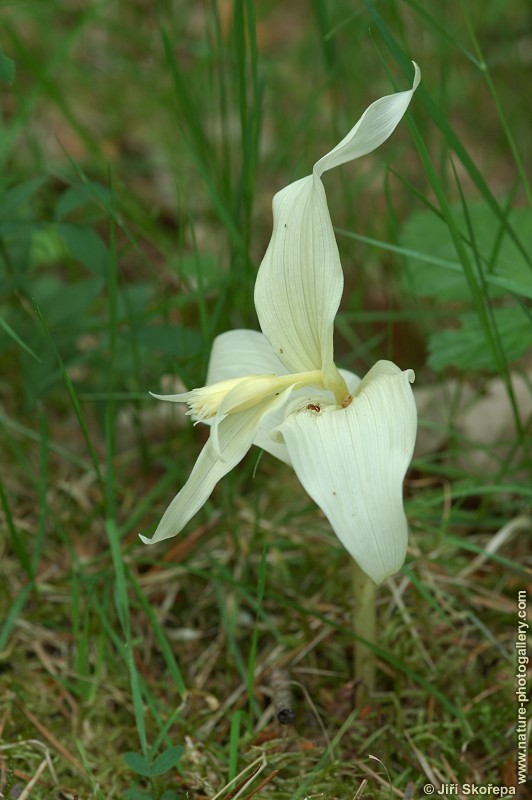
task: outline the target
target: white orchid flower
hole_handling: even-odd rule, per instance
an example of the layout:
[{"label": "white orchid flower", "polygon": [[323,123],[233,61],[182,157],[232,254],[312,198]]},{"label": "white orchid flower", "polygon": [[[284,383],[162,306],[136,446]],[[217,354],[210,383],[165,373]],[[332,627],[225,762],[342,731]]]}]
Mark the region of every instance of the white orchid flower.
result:
[{"label": "white orchid flower", "polygon": [[210,435],[188,480],[167,509],[152,538],[140,537],[149,544],[177,535],[208,498],[217,482],[242,460],[254,443],[292,466],[306,491],[324,512],[341,542],[366,574],[378,584],[401,567],[405,558],[408,527],[403,507],[402,482],[412,456],[417,426],[416,408],[411,387],[415,375],[412,370],[403,371],[390,361],[379,361],[361,380],[351,372],[338,369],[333,360],[333,328],[343,289],[343,274],[321,177],[323,172],[373,151],[390,136],[405,113],[421,77],[416,64],[412,89],[381,98],[369,106],[347,137],[314,165],[313,174],[289,185],[273,198],[273,234],[257,276],[254,300],[262,333],[239,329],[218,336],[213,344],[206,386],[185,393],[154,397],[188,404],[193,420],[211,425]]}]

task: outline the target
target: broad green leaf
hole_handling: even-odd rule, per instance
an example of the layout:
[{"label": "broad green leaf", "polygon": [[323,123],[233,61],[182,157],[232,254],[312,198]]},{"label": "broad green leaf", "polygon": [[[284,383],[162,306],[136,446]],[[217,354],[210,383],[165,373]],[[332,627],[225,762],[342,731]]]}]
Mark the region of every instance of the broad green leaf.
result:
[{"label": "broad green leaf", "polygon": [[9,84],[13,84],[15,77],[15,62],[10,58],[4,54],[2,49],[0,46],[0,81]]},{"label": "broad green leaf", "polygon": [[[476,313],[468,312],[459,316],[461,327],[455,330],[447,330],[435,333],[429,339],[428,346],[429,352],[428,363],[430,367],[437,371],[449,366],[453,366],[463,370],[482,370],[497,371],[490,349],[486,345],[485,337]],[[518,306],[509,308],[498,308],[493,310],[494,321],[507,361],[512,362],[524,355],[532,344],[532,324],[529,314]]]},{"label": "broad green leaf", "polygon": [[[405,288],[420,296],[433,297],[440,301],[470,300],[470,292],[465,276],[461,273],[441,268],[429,261],[436,258],[443,261],[456,262],[457,256],[447,225],[431,211],[421,211],[412,215],[404,226],[401,239],[403,247],[420,255],[415,258],[406,256],[407,273],[404,277]],[[501,281],[500,289],[490,281],[490,295],[499,296],[508,293],[503,285],[505,281],[517,292],[529,297],[532,289],[532,273],[522,254],[490,208],[484,202],[469,205],[468,212],[475,240],[465,245],[474,265],[480,260],[482,272]],[[532,209],[521,208],[510,211],[508,220],[519,237],[532,251]],[[456,207],[453,212],[457,227],[469,241],[468,229],[462,207]],[[475,266],[477,281],[481,281],[478,267]],[[427,260],[423,261],[422,254],[426,254]]]},{"label": "broad green leaf", "polygon": [[109,262],[109,255],[106,247],[97,232],[93,229],[83,225],[72,223],[60,223],[56,226],[58,232],[66,243],[72,256],[92,272],[99,275],[106,275]]},{"label": "broad green leaf", "polygon": [[18,335],[2,316],[0,313],[0,328],[2,328],[10,338],[17,342],[18,345],[37,361],[39,362],[40,358],[33,351]]},{"label": "broad green leaf", "polygon": [[155,800],[154,796],[150,793],[146,791],[135,786],[133,786],[126,790],[124,794],[124,800]]},{"label": "broad green leaf", "polygon": [[31,244],[33,233],[38,224],[22,220],[18,222],[0,223],[0,239],[2,245],[0,249],[0,292],[9,294],[14,291],[18,291],[26,295],[30,293],[29,278],[31,267]]},{"label": "broad green leaf", "polygon": [[50,225],[43,225],[33,229],[31,236],[31,242],[30,255],[32,267],[49,266],[55,266],[66,259],[68,252],[67,246],[55,228]]},{"label": "broad green leaf", "polygon": [[[83,323],[86,319],[85,315],[91,305],[102,289],[103,284],[100,278],[91,277],[69,284],[62,281],[55,277],[51,276],[42,276],[32,281],[32,294],[43,313],[49,326],[63,327],[67,323],[72,323],[76,333],[83,334],[85,327]],[[58,333],[65,333],[61,329]]]},{"label": "broad green leaf", "polygon": [[184,746],[173,746],[161,753],[154,761],[151,768],[151,776],[158,776],[167,772],[176,766],[184,752]]},{"label": "broad green leaf", "polygon": [[104,185],[88,181],[87,183],[80,184],[70,187],[64,191],[55,208],[55,220],[61,221],[70,214],[86,206],[93,207],[100,202],[104,206],[108,204],[111,196],[110,190]]},{"label": "broad green leaf", "polygon": [[3,222],[11,218],[14,213],[21,207],[26,206],[31,199],[47,181],[47,177],[43,176],[16,185],[4,191],[0,197],[0,218]]},{"label": "broad green leaf", "polygon": [[139,753],[128,751],[122,755],[127,766],[136,773],[145,777],[149,777],[151,774],[151,767],[145,756]]},{"label": "broad green leaf", "polygon": [[155,290],[154,282],[137,282],[127,285],[121,286],[117,299],[117,315],[120,320],[126,320],[132,317],[145,314],[151,300],[152,300]]},{"label": "broad green leaf", "polygon": [[161,324],[148,326],[138,330],[137,337],[139,343],[145,347],[169,355],[184,357],[192,357],[200,353],[204,346],[203,339],[197,331],[182,326]]}]

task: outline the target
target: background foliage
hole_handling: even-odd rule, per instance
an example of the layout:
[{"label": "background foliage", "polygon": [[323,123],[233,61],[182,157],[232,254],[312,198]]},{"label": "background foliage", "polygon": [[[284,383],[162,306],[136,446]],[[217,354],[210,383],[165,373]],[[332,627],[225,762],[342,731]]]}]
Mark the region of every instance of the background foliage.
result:
[{"label": "background foliage", "polygon": [[[1,789],[15,792],[33,781],[31,797],[268,798],[412,796],[426,782],[515,784],[514,649],[516,594],[530,587],[530,516],[529,453],[532,229],[528,106],[524,88],[532,57],[529,4],[501,2],[437,4],[406,0],[264,3],[245,0],[198,2],[63,2],[52,0],[1,7],[0,248],[1,453],[0,728]],[[212,339],[227,328],[257,326],[252,298],[255,275],[271,233],[271,200],[274,192],[305,173],[345,134],[371,100],[410,85],[412,57],[422,66],[422,81],[406,121],[378,152],[325,178],[347,286],[336,330],[337,361],[361,374],[381,356],[416,370],[421,437],[405,490],[412,533],[407,565],[380,590],[379,692],[367,707],[357,709],[353,697],[348,557],[287,467],[254,452],[216,491],[182,536],[153,550],[142,547],[136,534],[151,531],[193,465],[206,434],[146,392],[203,385]],[[271,669],[280,665],[291,669],[298,722],[281,730],[271,709]]]}]

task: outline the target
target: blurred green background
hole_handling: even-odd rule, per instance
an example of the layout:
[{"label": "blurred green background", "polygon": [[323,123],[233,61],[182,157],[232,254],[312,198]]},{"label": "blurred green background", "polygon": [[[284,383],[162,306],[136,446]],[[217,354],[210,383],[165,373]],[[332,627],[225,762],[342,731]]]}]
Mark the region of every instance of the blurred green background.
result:
[{"label": "blurred green background", "polygon": [[[380,758],[399,797],[428,781],[515,783],[513,652],[515,592],[530,590],[530,468],[529,452],[532,237],[529,86],[532,60],[532,9],[528,2],[417,3],[412,0],[273,2],[230,0],[206,2],[48,2],[4,4],[0,10],[0,257],[1,447],[0,728],[4,786],[25,788],[45,760],[31,797],[230,798],[236,774],[263,758],[262,773],[237,796],[246,798],[270,775],[257,797],[389,797],[388,775],[368,754]],[[404,490],[413,534],[404,572],[380,590],[380,693],[366,709],[353,705],[348,557],[289,469],[254,452],[220,486],[183,535],[156,550],[143,548],[137,534],[149,535],[193,466],[206,432],[147,394],[203,385],[212,340],[228,328],[257,327],[253,298],[254,277],[271,235],[271,197],[337,144],[373,99],[411,86],[412,58],[421,66],[422,80],[407,117],[382,149],[324,178],[347,283],[335,333],[338,364],[362,374],[380,357],[415,369],[420,426],[419,447]],[[271,719],[268,674],[277,663],[291,667],[301,721],[285,735]]]}]

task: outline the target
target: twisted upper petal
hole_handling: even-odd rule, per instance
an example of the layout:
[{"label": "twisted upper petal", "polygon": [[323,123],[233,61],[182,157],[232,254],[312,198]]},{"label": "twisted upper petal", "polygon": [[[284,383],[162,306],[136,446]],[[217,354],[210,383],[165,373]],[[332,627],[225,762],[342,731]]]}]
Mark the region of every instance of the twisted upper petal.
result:
[{"label": "twisted upper petal", "polygon": [[368,107],[356,124],[338,145],[315,164],[314,173],[320,176],[323,172],[347,162],[363,156],[376,149],[389,138],[404,115],[420,81],[420,70],[416,63],[412,61],[414,68],[414,76],[412,89],[392,94],[379,99]]},{"label": "twisted upper petal", "polygon": [[336,242],[321,178],[322,172],[371,152],[389,137],[406,111],[420,79],[419,68],[415,65],[413,89],[379,99],[368,108],[353,128],[336,147],[316,163],[312,174],[293,183],[275,195],[273,202],[273,228],[271,240],[258,272],[255,290],[255,304],[261,328],[278,358],[289,371],[297,372],[319,369],[323,371],[323,381],[341,403],[345,386],[333,360],[333,326],[343,290],[343,276]]},{"label": "twisted upper petal", "polygon": [[273,202],[273,232],[268,248],[258,272],[255,288],[255,304],[261,328],[273,348],[276,355],[290,372],[319,369],[333,361],[333,326],[343,290],[343,274],[323,186],[319,177],[309,176],[290,185],[275,195]]}]

